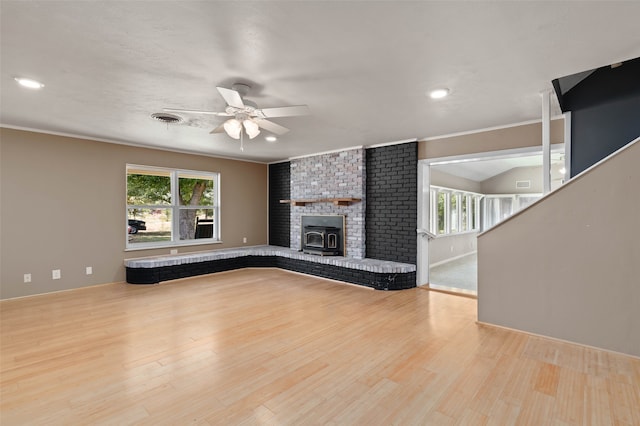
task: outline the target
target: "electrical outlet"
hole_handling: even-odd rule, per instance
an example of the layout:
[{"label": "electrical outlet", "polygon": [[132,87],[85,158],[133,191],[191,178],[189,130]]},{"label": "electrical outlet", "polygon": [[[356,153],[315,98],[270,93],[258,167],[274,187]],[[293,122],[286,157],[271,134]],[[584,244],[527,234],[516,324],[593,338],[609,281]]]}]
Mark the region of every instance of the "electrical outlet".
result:
[{"label": "electrical outlet", "polygon": [[243,237],[243,243],[247,243],[247,237]]},{"label": "electrical outlet", "polygon": [[178,250],[176,249],[171,249],[170,252],[170,254],[178,254]]},{"label": "electrical outlet", "polygon": [[93,271],[92,273],[92,268],[91,266],[87,266],[86,269],[86,275],[92,275]]},{"label": "electrical outlet", "polygon": [[55,280],[56,280],[61,278],[61,270],[57,269],[56,270],[52,270],[52,279]]},{"label": "electrical outlet", "polygon": [[30,283],[32,281],[31,274],[29,273],[25,274],[24,275],[24,283]]}]

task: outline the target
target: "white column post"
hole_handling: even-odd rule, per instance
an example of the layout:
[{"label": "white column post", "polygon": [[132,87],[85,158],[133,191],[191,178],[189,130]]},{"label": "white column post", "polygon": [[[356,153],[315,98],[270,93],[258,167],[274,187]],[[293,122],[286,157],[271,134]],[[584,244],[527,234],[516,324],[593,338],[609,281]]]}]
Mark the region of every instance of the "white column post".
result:
[{"label": "white column post", "polygon": [[543,193],[546,194],[550,192],[551,188],[551,173],[550,154],[551,150],[550,135],[550,92],[546,89],[542,94],[542,129],[543,175]]},{"label": "white column post", "polygon": [[418,165],[418,211],[417,247],[417,263],[416,284],[419,286],[429,283],[429,242],[427,236],[420,230],[428,230],[430,222],[430,205],[431,201],[430,192],[430,187],[429,164],[419,160]]},{"label": "white column post", "polygon": [[571,177],[571,112],[567,111],[564,115],[564,143],[565,165],[564,163],[565,171],[564,182],[566,183]]}]

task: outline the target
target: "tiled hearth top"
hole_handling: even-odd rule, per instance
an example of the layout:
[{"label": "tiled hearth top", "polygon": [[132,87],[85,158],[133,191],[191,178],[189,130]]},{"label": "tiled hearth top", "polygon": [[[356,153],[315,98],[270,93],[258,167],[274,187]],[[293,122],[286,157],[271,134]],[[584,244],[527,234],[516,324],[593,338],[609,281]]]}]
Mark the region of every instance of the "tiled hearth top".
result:
[{"label": "tiled hearth top", "polygon": [[333,256],[322,256],[307,254],[284,247],[274,246],[255,246],[257,247],[239,248],[169,255],[124,260],[125,266],[129,268],[152,268],[202,262],[248,256],[276,256],[341,267],[377,273],[408,273],[416,271],[416,265],[373,259],[355,259],[347,257]]}]

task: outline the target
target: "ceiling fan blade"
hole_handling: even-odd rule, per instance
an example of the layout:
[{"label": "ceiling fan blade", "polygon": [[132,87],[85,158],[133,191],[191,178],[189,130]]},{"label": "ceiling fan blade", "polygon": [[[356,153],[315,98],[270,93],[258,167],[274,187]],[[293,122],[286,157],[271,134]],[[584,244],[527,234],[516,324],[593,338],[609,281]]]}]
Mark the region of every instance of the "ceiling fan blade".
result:
[{"label": "ceiling fan blade", "polygon": [[278,135],[282,135],[288,132],[289,129],[273,122],[263,119],[257,119],[255,120],[259,127]]},{"label": "ceiling fan blade", "polygon": [[212,134],[219,133],[224,133],[225,131],[224,126],[224,122],[217,127],[213,129],[213,130],[208,133]]},{"label": "ceiling fan blade", "polygon": [[284,117],[293,116],[297,116],[310,115],[310,111],[307,105],[300,105],[296,106],[292,106],[280,107],[268,108],[260,109],[266,118]]},{"label": "ceiling fan blade", "polygon": [[240,94],[237,91],[221,87],[217,87],[217,89],[228,105],[237,108],[246,108]]},{"label": "ceiling fan blade", "polygon": [[188,113],[203,114],[219,116],[227,117],[232,115],[225,112],[204,111],[200,110],[174,109],[176,108],[163,108],[163,111],[169,112]]}]

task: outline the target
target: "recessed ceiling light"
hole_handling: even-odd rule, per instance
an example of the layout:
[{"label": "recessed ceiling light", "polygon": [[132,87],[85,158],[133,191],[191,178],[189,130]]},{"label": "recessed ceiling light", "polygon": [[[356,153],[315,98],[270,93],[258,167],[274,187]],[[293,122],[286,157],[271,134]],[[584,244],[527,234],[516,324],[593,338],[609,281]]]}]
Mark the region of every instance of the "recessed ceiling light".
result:
[{"label": "recessed ceiling light", "polygon": [[275,136],[269,135],[271,136],[267,136],[266,135],[265,140],[269,142],[273,142],[277,141],[277,138]]},{"label": "recessed ceiling light", "polygon": [[449,89],[445,88],[441,88],[441,89],[432,90],[429,94],[429,96],[433,99],[440,99],[446,97],[449,93]]},{"label": "recessed ceiling light", "polygon": [[15,81],[19,83],[21,86],[33,89],[39,89],[44,87],[44,84],[41,83],[37,81],[31,79],[15,77]]}]

